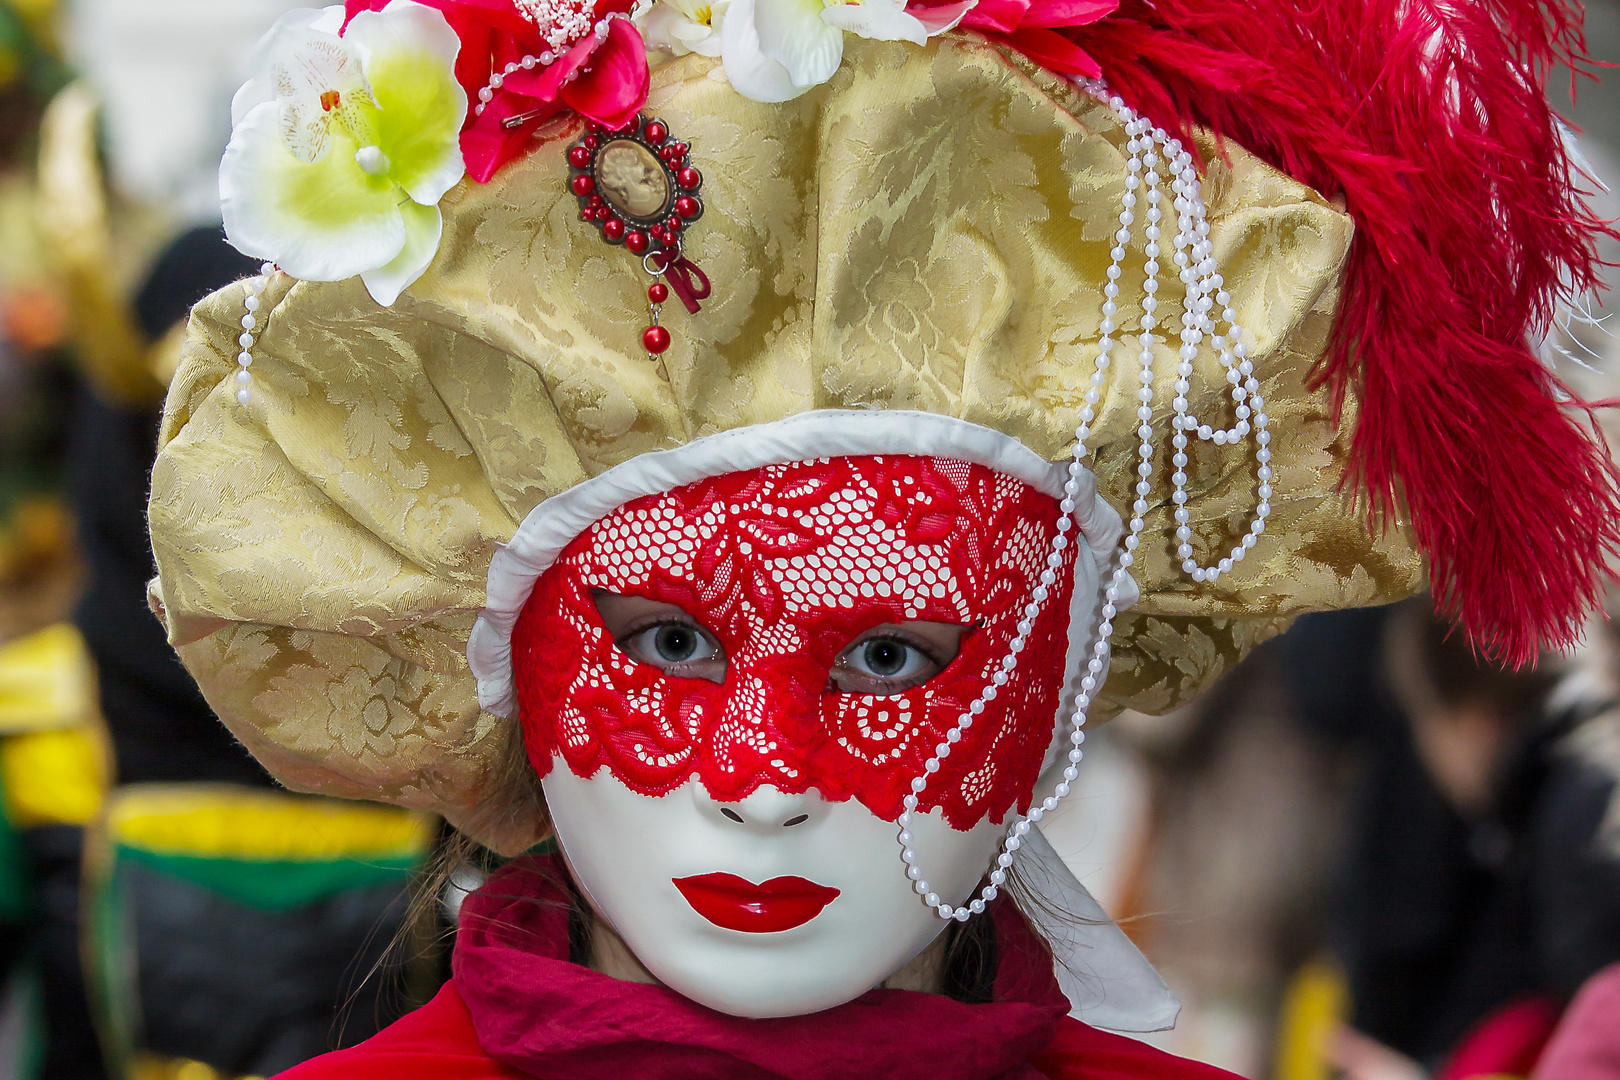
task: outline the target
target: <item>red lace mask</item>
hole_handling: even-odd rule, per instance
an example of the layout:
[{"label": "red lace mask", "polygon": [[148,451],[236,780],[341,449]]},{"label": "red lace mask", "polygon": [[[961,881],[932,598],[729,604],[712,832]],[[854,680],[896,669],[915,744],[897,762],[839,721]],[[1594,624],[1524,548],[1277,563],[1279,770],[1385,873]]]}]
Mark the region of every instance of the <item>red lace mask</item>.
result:
[{"label": "red lace mask", "polygon": [[[814,788],[828,800],[854,799],[890,821],[930,753],[998,668],[1051,548],[1057,501],[1019,481],[975,464],[920,457],[845,457],[730,473],[629,503],[594,523],[542,574],[513,631],[514,670],[528,755],[542,777],[558,754],[583,778],[605,766],[632,790],[656,797],[696,776],[718,801],[739,800],[764,784],[795,794]],[[959,830],[1026,808],[1052,733],[1064,672],[1075,544],[1071,546],[1014,675],[954,750],[925,791],[922,809],[940,807]],[[888,696],[840,691],[828,679],[833,663],[852,641],[875,626],[914,620],[966,626],[956,658],[921,686]],[[594,589],[678,605],[721,644],[726,658],[723,682],[678,676],[632,659],[616,646],[595,606]]]}]

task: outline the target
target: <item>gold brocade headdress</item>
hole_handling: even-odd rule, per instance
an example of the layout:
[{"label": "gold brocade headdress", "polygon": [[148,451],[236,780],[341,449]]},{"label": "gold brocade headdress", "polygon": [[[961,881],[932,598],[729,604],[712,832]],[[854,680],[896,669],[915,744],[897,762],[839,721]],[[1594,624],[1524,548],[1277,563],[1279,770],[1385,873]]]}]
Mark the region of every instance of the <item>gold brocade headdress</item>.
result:
[{"label": "gold brocade headdress", "polygon": [[[515,733],[513,720],[482,709],[466,653],[496,554],[540,504],[641,455],[819,410],[924,412],[987,428],[1052,462],[1068,457],[1093,379],[1123,184],[1136,140],[1106,103],[991,42],[954,34],[927,45],[851,40],[832,79],[786,103],[764,104],[738,95],[713,59],[692,54],[654,68],[646,109],[680,136],[703,173],[703,218],[686,233],[685,252],[714,282],[713,295],[655,358],[636,347],[646,286],[580,217],[567,156],[583,122],[567,113],[542,128],[531,151],[483,184],[464,182],[442,198],[443,236],[426,272],[383,308],[357,279],[325,283],[272,274],[262,290],[236,285],[199,304],[166,410],[150,505],[159,605],[183,660],[230,729],[289,787],[434,809],[506,851],[526,845],[540,821],[493,827],[479,807]],[[1353,225],[1343,211],[1241,150],[1199,138],[1207,234],[1269,413],[1269,519],[1250,556],[1206,584],[1182,573],[1171,489],[1153,490],[1132,572],[1142,599],[1117,619],[1108,704],[1159,712],[1187,699],[1300,611],[1392,601],[1421,586],[1420,562],[1396,532],[1377,539],[1347,513],[1339,488],[1347,452],[1328,396],[1307,384],[1328,343]],[[1243,539],[1255,501],[1255,452],[1191,438],[1185,506],[1201,559]],[[1103,503],[1128,511],[1137,495],[1140,404],[1132,349],[1103,387],[1090,427],[1091,465]],[[1208,420],[1232,415],[1228,377],[1208,346],[1192,362],[1188,411]],[[1162,403],[1181,396],[1174,338],[1159,337],[1151,396]],[[1141,311],[1144,256],[1134,250],[1117,280],[1119,312]],[[1187,286],[1171,270],[1155,296],[1166,323],[1182,310]],[[245,325],[251,345],[251,395],[236,396]],[[1177,470],[1164,437],[1150,466],[1160,476]]]}]

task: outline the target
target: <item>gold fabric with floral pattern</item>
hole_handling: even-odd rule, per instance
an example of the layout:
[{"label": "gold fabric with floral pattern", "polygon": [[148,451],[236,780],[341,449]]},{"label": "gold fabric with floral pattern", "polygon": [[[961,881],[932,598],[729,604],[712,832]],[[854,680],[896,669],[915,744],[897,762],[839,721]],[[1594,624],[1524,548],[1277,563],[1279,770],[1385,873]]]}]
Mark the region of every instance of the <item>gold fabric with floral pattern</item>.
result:
[{"label": "gold fabric with floral pattern", "polygon": [[[199,305],[169,398],[150,507],[159,578],[153,593],[183,659],[226,724],[290,787],[435,809],[459,823],[471,820],[514,736],[509,722],[479,711],[464,652],[494,550],[538,502],[639,453],[817,408],[925,409],[1008,432],[1051,460],[1066,458],[1090,376],[1125,162],[1123,131],[1111,111],[973,36],[953,35],[922,49],[903,43],[854,42],[831,82],[785,105],[749,102],[726,86],[716,61],[692,54],[656,69],[649,109],[690,145],[705,178],[705,215],[689,234],[690,253],[716,284],[700,315],[667,308],[675,345],[656,363],[639,348],[647,279],[631,257],[579,221],[564,155],[578,122],[543,131],[537,149],[483,186],[466,182],[447,196],[444,241],[432,269],[389,310],[373,303],[360,283],[294,283],[279,274],[265,292],[251,406],[233,398],[242,287],[227,288]],[[1205,146],[1210,234],[1261,375],[1273,432],[1274,512],[1252,556],[1214,587],[1192,584],[1176,566],[1166,489],[1134,571],[1144,598],[1119,624],[1110,702],[1158,712],[1185,700],[1300,611],[1390,601],[1418,588],[1421,566],[1400,534],[1371,537],[1338,493],[1346,447],[1324,395],[1306,390],[1309,370],[1326,345],[1352,226],[1345,214],[1236,147]],[[1254,501],[1252,450],[1195,444],[1189,503],[1201,552],[1231,547]],[[1118,362],[1095,426],[1095,468],[1113,505],[1129,506],[1136,458],[1134,365]],[[1206,354],[1195,377],[1194,410],[1231,423],[1226,381]],[[522,821],[496,828],[476,819],[474,830],[508,851],[533,838]],[[1127,262],[1120,309],[1138,310],[1141,256]],[[1166,351],[1156,392],[1164,407],[1176,358]],[[1179,309],[1181,284],[1169,277],[1160,304]]]}]

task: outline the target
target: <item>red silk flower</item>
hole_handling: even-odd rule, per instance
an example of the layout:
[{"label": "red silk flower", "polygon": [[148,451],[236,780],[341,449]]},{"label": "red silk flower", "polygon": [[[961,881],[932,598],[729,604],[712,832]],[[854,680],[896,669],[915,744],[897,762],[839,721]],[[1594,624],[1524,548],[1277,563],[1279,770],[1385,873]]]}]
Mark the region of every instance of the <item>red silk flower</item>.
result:
[{"label": "red silk flower", "polygon": [[[520,64],[525,56],[539,57],[548,47],[539,28],[520,14],[512,0],[418,0],[442,12],[462,42],[455,73],[469,98],[469,117],[460,137],[468,174],[479,183],[488,182],[502,165],[520,155],[537,126],[560,110],[570,109],[609,128],[620,127],[632,120],[646,101],[650,80],[644,41],[627,18],[611,18],[605,40],[589,32],[551,63],[504,74],[508,64]],[[592,20],[629,12],[633,0],[596,0]],[[479,95],[496,71],[503,72],[503,85],[479,115]],[[346,15],[384,8],[390,0],[346,0]],[[519,116],[522,122],[508,129],[505,122]]]},{"label": "red silk flower", "polygon": [[[958,23],[961,28],[974,30],[993,40],[1004,42],[1049,70],[1063,75],[1101,78],[1101,69],[1089,54],[1060,31],[1067,28],[1092,24],[1114,13],[1120,0],[978,0]],[[935,7],[954,10],[961,5],[911,4],[907,11],[927,23],[926,13]]]}]

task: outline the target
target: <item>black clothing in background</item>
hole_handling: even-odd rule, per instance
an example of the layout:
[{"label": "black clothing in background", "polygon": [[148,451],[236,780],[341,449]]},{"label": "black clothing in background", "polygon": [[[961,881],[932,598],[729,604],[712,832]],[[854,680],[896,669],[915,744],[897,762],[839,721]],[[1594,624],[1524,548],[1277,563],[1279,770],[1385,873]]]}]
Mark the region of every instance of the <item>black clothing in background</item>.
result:
[{"label": "black clothing in background", "polygon": [[84,830],[70,825],[48,825],[28,830],[21,836],[30,861],[35,915],[26,931],[28,946],[40,969],[40,1011],[45,1027],[40,1065],[40,1080],[106,1080],[107,1073],[86,997],[80,947],[80,897]]},{"label": "black clothing in background", "polygon": [[155,572],[145,519],[150,470],[155,456],[158,413],[117,408],[85,389],[80,393],[73,423],[69,464],[70,489],[86,571],[86,589],[73,615],[97,666],[101,710],[114,747],[117,783],[214,780],[256,785],[270,785],[270,778],[216,718],[167,641],[163,626],[147,606],[146,585]]},{"label": "black clothing in background", "polygon": [[1349,977],[1353,1026],[1432,1069],[1493,1009],[1529,994],[1548,994],[1567,999],[1585,978],[1620,957],[1620,863],[1594,843],[1616,785],[1613,777],[1561,749],[1565,736],[1591,718],[1591,712],[1572,712],[1530,723],[1498,775],[1489,812],[1468,821],[1442,796],[1419,755],[1410,722],[1391,693],[1382,672],[1382,639],[1390,608],[1306,615],[1278,642],[1299,717],[1316,730],[1358,751],[1362,775],[1351,813],[1343,870],[1332,904],[1328,936]]},{"label": "black clothing in background", "polygon": [[260,261],[243,255],[227,243],[222,228],[216,226],[195,228],[180,235],[159,255],[134,299],[135,318],[149,340],[158,341],[189,314],[191,308],[201,299],[235,281],[259,273]]},{"label": "black clothing in background", "polygon": [[272,1076],[329,1050],[365,1039],[402,1013],[401,994],[388,973],[368,978],[401,928],[407,912],[408,896],[395,883],[352,889],[288,910],[270,910],[242,904],[190,883],[129,863],[122,868],[124,893],[135,930],[138,993],[142,1004],[140,1042],[145,1051],[177,1058],[203,1061],[225,1076]]},{"label": "black clothing in background", "polygon": [[[163,627],[147,607],[146,585],[155,572],[146,523],[149,476],[155,457],[160,407],[129,408],[112,405],[85,388],[79,394],[69,440],[69,488],[87,572],[87,588],[74,616],[98,667],[102,711],[114,745],[118,783],[213,780],[267,786],[271,779],[215,717],[166,640]],[[154,341],[167,333],[202,296],[256,270],[258,265],[228,246],[217,227],[187,231],[160,255],[134,303],[143,330]]]}]

